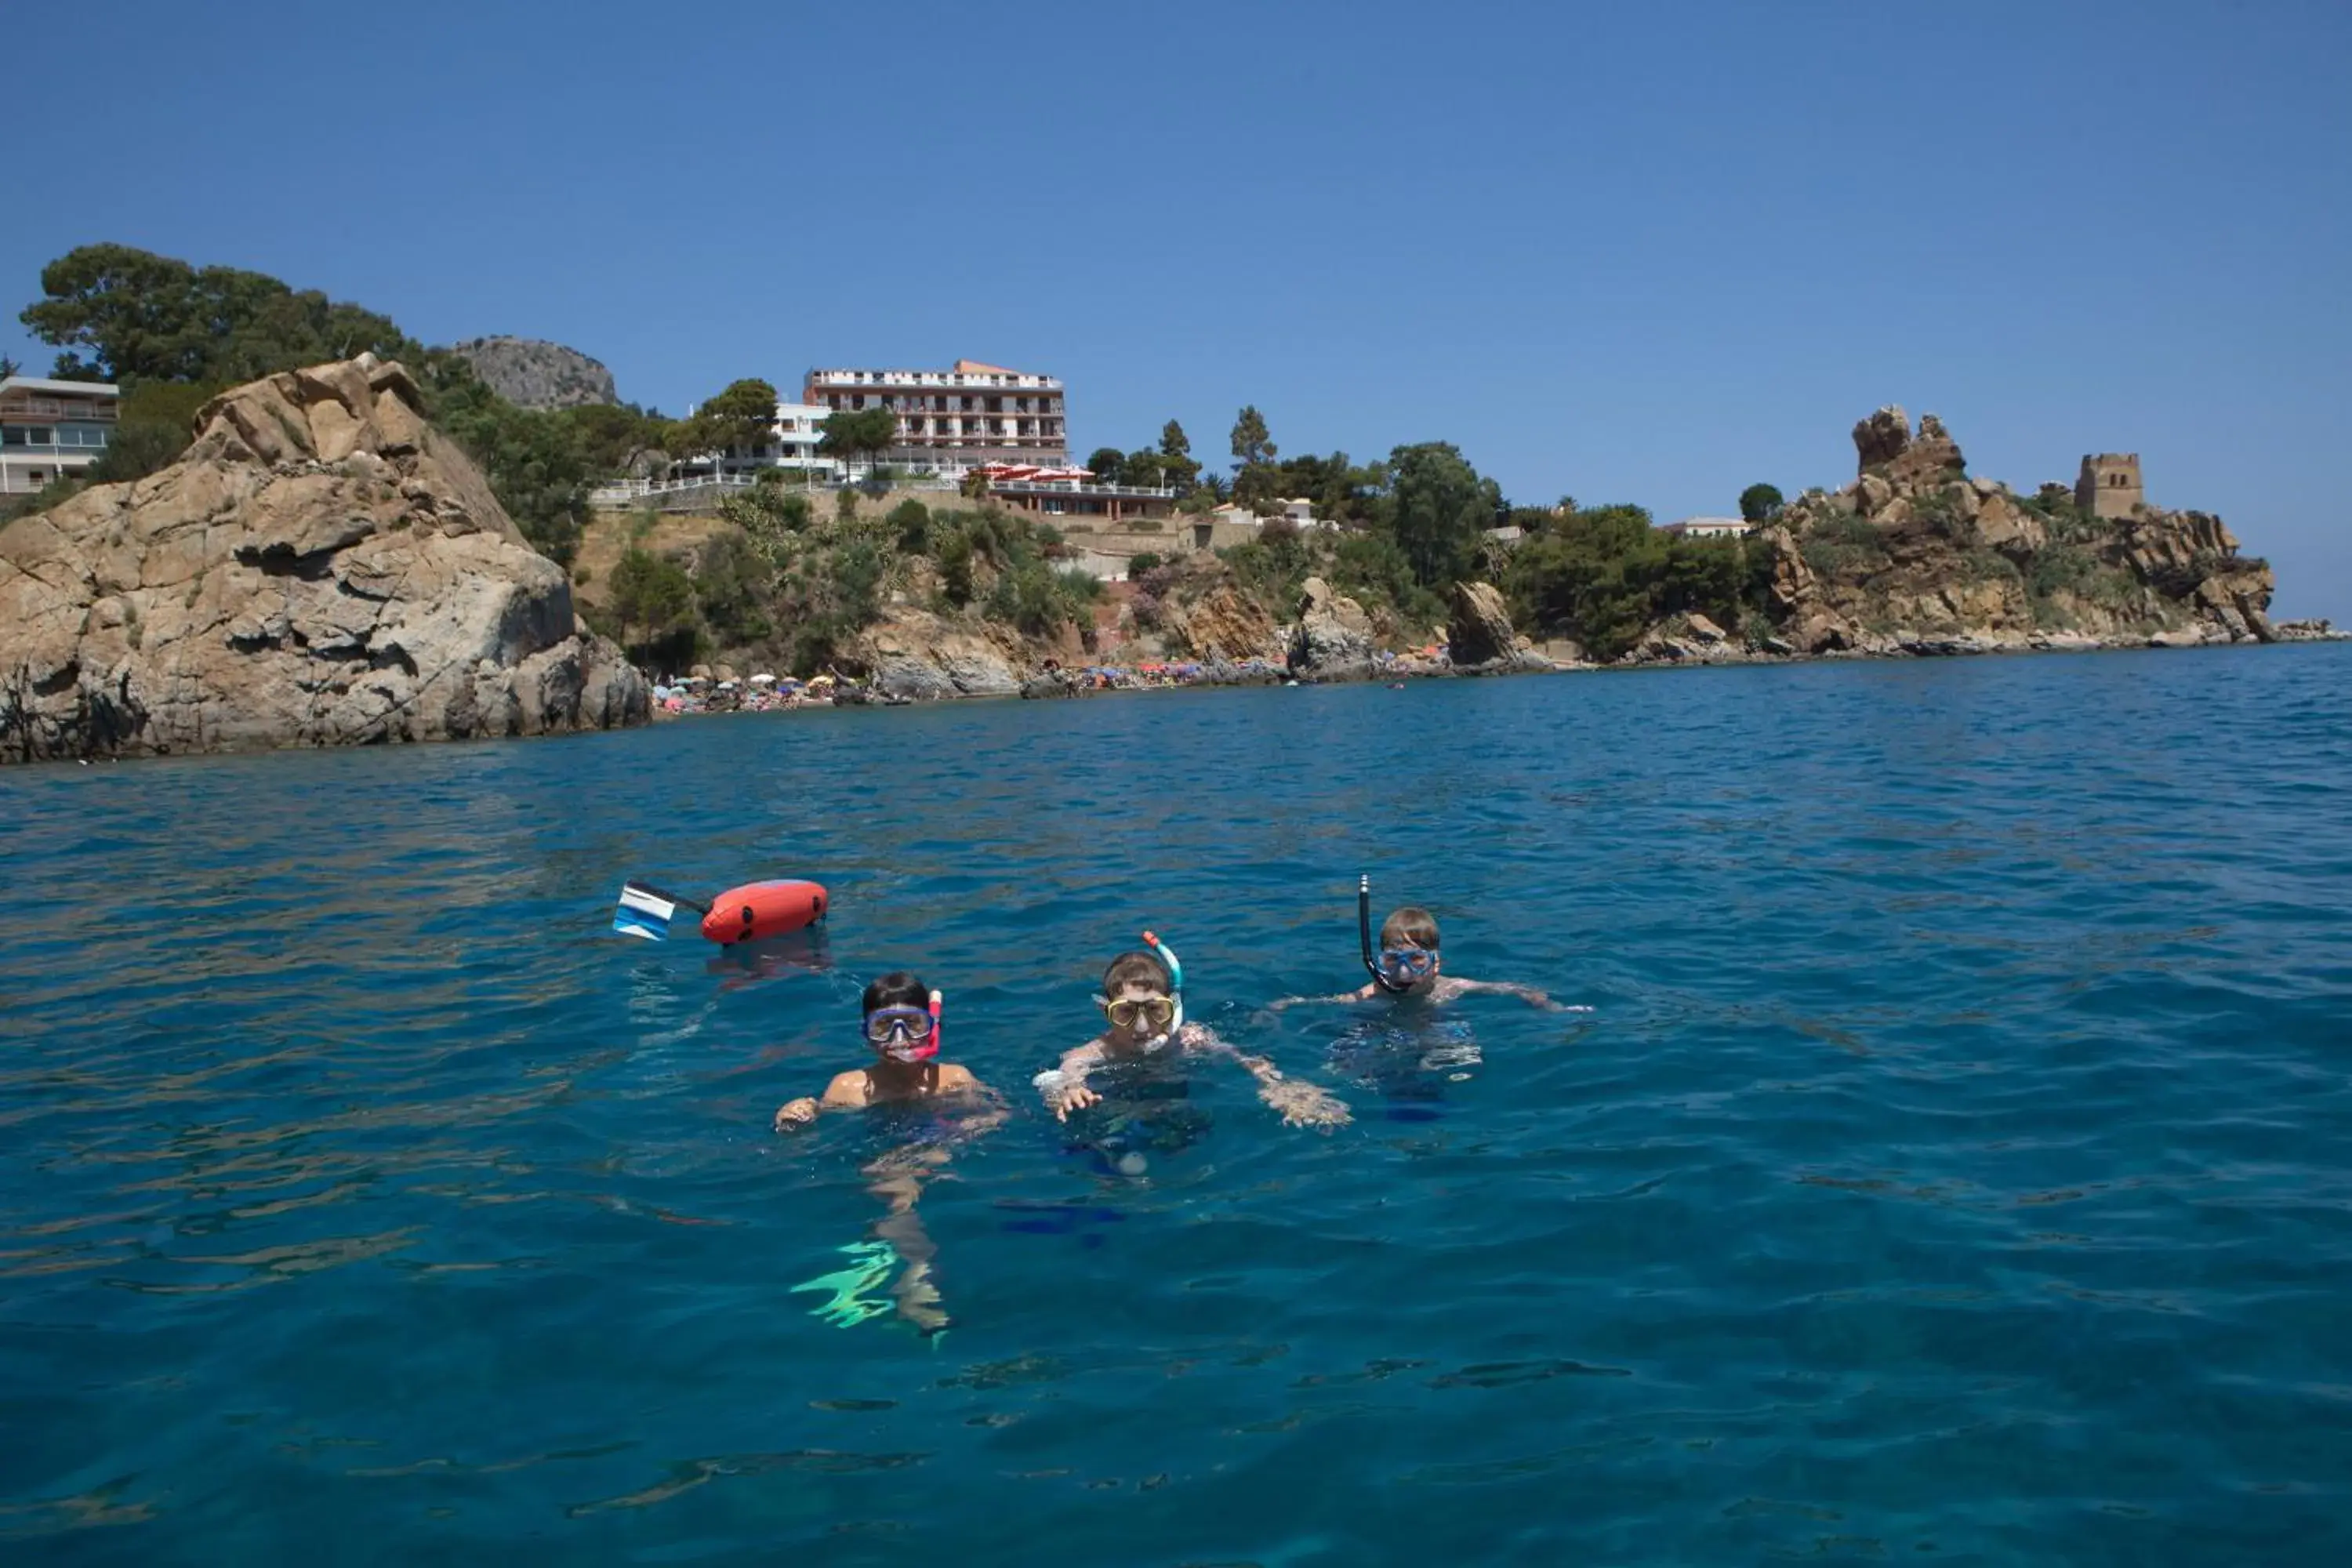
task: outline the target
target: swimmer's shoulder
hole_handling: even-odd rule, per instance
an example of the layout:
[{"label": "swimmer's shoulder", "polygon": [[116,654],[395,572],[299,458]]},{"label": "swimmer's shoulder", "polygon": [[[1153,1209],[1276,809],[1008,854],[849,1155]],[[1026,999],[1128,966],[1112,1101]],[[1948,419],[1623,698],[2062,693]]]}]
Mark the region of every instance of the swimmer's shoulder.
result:
[{"label": "swimmer's shoulder", "polygon": [[864,1107],[871,1102],[872,1093],[870,1079],[865,1068],[856,1068],[837,1074],[831,1081],[823,1098],[824,1105],[837,1108],[852,1108]]},{"label": "swimmer's shoulder", "polygon": [[940,1064],[938,1070],[934,1091],[944,1094],[977,1090],[985,1088],[970,1069],[959,1064]]}]

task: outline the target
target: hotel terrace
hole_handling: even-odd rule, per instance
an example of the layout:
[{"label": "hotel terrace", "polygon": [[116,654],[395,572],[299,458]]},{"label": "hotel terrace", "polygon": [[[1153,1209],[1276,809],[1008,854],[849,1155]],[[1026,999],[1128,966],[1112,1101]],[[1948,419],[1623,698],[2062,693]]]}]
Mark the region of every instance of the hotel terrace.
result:
[{"label": "hotel terrace", "polygon": [[955,474],[993,463],[1057,468],[1067,464],[1064,388],[1059,379],[961,359],[948,371],[814,369],[807,374],[803,402],[831,412],[852,412],[879,407],[897,414],[898,443],[879,458],[896,467]]}]

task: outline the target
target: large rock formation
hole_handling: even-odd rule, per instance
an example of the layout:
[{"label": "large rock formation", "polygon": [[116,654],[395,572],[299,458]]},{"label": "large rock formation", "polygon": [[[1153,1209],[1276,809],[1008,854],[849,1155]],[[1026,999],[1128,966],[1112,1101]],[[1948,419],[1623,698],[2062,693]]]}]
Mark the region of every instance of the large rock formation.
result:
[{"label": "large rock formation", "polygon": [[1279,657],[1284,644],[1272,616],[1253,598],[1242,592],[1227,572],[1204,589],[1194,587],[1195,595],[1173,595],[1160,603],[1160,626],[1165,645],[1172,651],[1212,661]]},{"label": "large rock formation", "polygon": [[1803,652],[1947,652],[2103,642],[2274,640],[2267,612],[2273,584],[2268,565],[2239,555],[2238,542],[2218,518],[2200,512],[2145,510],[2130,518],[2105,520],[2079,513],[2070,493],[2049,486],[2027,499],[1990,479],[1967,478],[1959,446],[1932,414],[1913,432],[1900,408],[1888,406],[1854,426],[1858,479],[1837,493],[1808,492],[1750,542],[1770,553],[1769,611],[1789,645]]},{"label": "large rock formation", "polygon": [[1336,594],[1323,579],[1310,576],[1304,583],[1297,624],[1287,651],[1287,665],[1293,675],[1303,680],[1338,680],[1369,679],[1373,672],[1373,630],[1370,619],[1355,599]]},{"label": "large rock formation", "polygon": [[526,408],[551,409],[619,403],[613,374],[599,362],[562,344],[496,335],[453,344],[450,352],[466,360],[481,380],[506,400]]},{"label": "large rock formation", "polygon": [[1853,434],[1857,451],[1857,476],[1865,483],[1874,479],[1890,487],[1914,487],[1965,477],[1965,463],[1960,450],[1937,416],[1931,413],[1923,416],[1915,436],[1902,406],[1887,405],[1855,425]]},{"label": "large rock formation", "polygon": [[1481,666],[1513,658],[1520,649],[1507,604],[1500,591],[1488,583],[1458,583],[1453,591],[1448,628],[1448,649],[1451,661],[1457,667]]},{"label": "large rock formation", "polygon": [[968,696],[1013,696],[1021,693],[1027,657],[1018,637],[1006,627],[950,623],[929,612],[907,606],[894,606],[862,634],[853,658],[870,671],[870,686],[887,697],[923,700]]},{"label": "large rock formation", "polygon": [[639,723],[648,718],[648,689],[615,647],[577,621],[565,573],[528,547],[470,460],[424,421],[418,392],[403,367],[367,356],[249,383],[215,399],[199,414],[197,439],[175,465],[132,483],[98,486],[0,530],[0,755],[16,760],[522,734]]}]

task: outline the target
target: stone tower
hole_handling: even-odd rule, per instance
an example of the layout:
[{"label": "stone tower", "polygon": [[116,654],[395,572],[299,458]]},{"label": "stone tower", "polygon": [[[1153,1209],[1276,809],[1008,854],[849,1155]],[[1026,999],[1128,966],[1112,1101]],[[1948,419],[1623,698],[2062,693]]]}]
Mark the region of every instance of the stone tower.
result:
[{"label": "stone tower", "polygon": [[2107,453],[2084,456],[2075,489],[2076,507],[2102,518],[2128,517],[2144,504],[2145,499],[2138,455]]}]

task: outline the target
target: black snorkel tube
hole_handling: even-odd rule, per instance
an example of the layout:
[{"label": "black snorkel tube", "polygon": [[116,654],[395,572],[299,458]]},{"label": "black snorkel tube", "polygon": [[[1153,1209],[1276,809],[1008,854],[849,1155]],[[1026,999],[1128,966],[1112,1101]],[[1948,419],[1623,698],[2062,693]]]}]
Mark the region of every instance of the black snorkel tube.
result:
[{"label": "black snorkel tube", "polygon": [[1360,934],[1362,962],[1377,985],[1385,993],[1401,994],[1412,990],[1411,984],[1398,984],[1380,966],[1375,954],[1370,917],[1370,897],[1369,874],[1360,877],[1359,896]]}]

